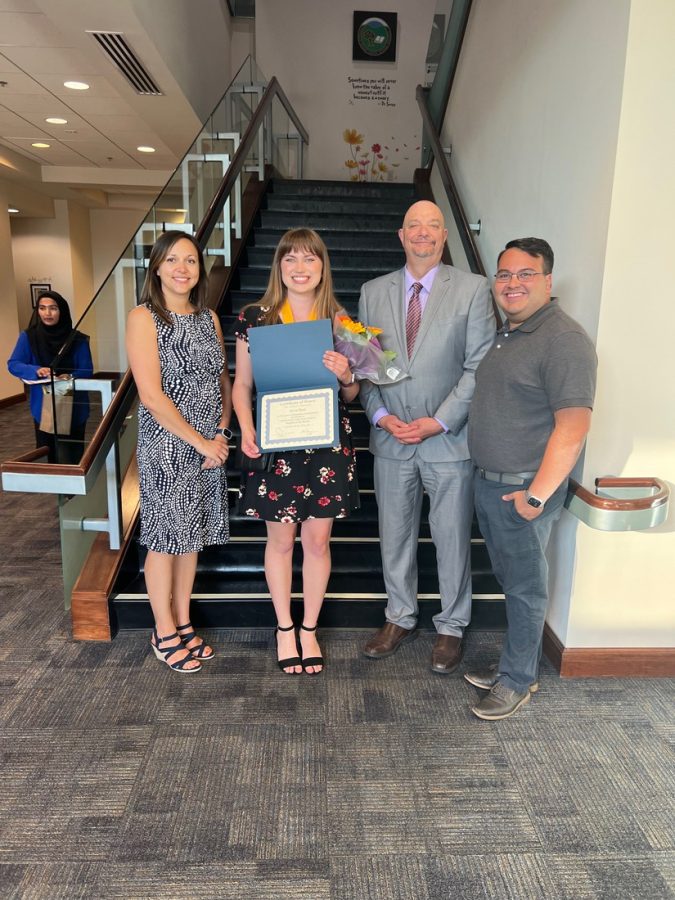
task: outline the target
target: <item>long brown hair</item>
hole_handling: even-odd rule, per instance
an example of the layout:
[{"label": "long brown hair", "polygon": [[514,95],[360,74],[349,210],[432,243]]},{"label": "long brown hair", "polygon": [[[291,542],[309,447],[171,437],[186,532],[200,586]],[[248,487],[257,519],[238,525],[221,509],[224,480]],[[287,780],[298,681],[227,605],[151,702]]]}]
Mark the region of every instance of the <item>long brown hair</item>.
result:
[{"label": "long brown hair", "polygon": [[278,322],[280,312],[287,295],[287,290],[281,278],[281,261],[285,255],[293,251],[303,251],[320,259],[322,263],[322,276],[316,291],[315,310],[318,319],[328,318],[332,321],[342,309],[334,294],[330,264],[327,248],[317,232],[309,228],[294,228],[286,232],[281,238],[275,252],[268,284],[265,294],[256,305],[267,308],[261,319],[264,324],[274,324]]},{"label": "long brown hair", "polygon": [[145,304],[170,326],[174,324],[168,315],[160,281],[157,270],[167,257],[175,244],[182,239],[186,239],[194,246],[199,262],[199,280],[190,292],[189,301],[195,308],[196,313],[207,307],[207,277],[204,265],[203,253],[196,240],[192,235],[179,231],[166,231],[158,238],[151,251],[147,271],[140,298],[139,304]]}]

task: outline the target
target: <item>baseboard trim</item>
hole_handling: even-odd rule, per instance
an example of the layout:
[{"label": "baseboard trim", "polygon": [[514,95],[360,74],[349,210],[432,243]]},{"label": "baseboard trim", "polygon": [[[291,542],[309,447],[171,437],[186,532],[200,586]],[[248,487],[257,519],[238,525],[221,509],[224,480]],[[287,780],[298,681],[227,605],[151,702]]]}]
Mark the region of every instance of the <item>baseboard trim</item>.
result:
[{"label": "baseboard trim", "polygon": [[675,677],[675,648],[566,648],[547,624],[544,633],[544,653],[563,678],[608,677],[643,677],[656,678]]},{"label": "baseboard trim", "polygon": [[0,400],[0,409],[6,408],[17,404],[26,401],[26,394],[22,392],[22,393],[15,395],[10,396]]}]

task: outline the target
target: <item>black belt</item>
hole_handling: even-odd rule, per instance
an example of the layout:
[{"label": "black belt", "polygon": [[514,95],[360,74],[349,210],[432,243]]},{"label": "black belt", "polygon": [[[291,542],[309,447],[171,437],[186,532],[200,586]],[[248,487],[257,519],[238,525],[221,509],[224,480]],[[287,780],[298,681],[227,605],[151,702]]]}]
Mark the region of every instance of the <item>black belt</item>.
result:
[{"label": "black belt", "polygon": [[493,472],[479,467],[476,471],[480,477],[486,480],[496,482],[512,485],[521,485],[533,478],[536,472],[507,473]]}]

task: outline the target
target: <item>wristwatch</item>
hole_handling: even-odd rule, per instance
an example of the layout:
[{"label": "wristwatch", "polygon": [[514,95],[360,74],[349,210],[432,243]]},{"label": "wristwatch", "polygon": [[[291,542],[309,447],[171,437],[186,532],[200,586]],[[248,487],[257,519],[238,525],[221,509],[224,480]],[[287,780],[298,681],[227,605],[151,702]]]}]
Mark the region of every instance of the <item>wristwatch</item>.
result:
[{"label": "wristwatch", "polygon": [[226,440],[230,440],[233,436],[233,432],[229,428],[225,427],[216,428],[216,435],[222,435]]},{"label": "wristwatch", "polygon": [[535,508],[539,508],[544,506],[544,501],[531,494],[528,490],[525,491],[526,499],[528,504]]},{"label": "wristwatch", "polygon": [[355,375],[352,371],[351,373],[351,377],[350,381],[346,383],[340,382],[341,386],[344,387],[354,384],[355,380]]}]

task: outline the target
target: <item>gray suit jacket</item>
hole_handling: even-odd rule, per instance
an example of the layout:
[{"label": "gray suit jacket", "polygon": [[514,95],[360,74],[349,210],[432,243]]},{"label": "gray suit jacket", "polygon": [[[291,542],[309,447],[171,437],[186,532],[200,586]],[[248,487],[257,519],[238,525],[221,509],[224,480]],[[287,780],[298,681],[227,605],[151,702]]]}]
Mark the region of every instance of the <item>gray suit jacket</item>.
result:
[{"label": "gray suit jacket", "polygon": [[430,437],[418,445],[403,445],[382,428],[371,428],[370,449],[373,454],[394,459],[407,459],[417,453],[421,459],[430,462],[455,461],[469,458],[466,430],[469,405],[474,391],[476,367],[494,340],[496,327],[487,279],[441,264],[427,301],[411,358],[407,356],[405,325],[404,269],[367,282],[362,287],[359,306],[359,320],[365,324],[384,329],[380,339],[383,348],[397,352],[395,364],[411,376],[391,385],[377,386],[368,381],[361,381],[361,400],[370,422],[378,408],[384,407],[405,422],[426,416],[439,418],[449,429],[449,433]]}]

